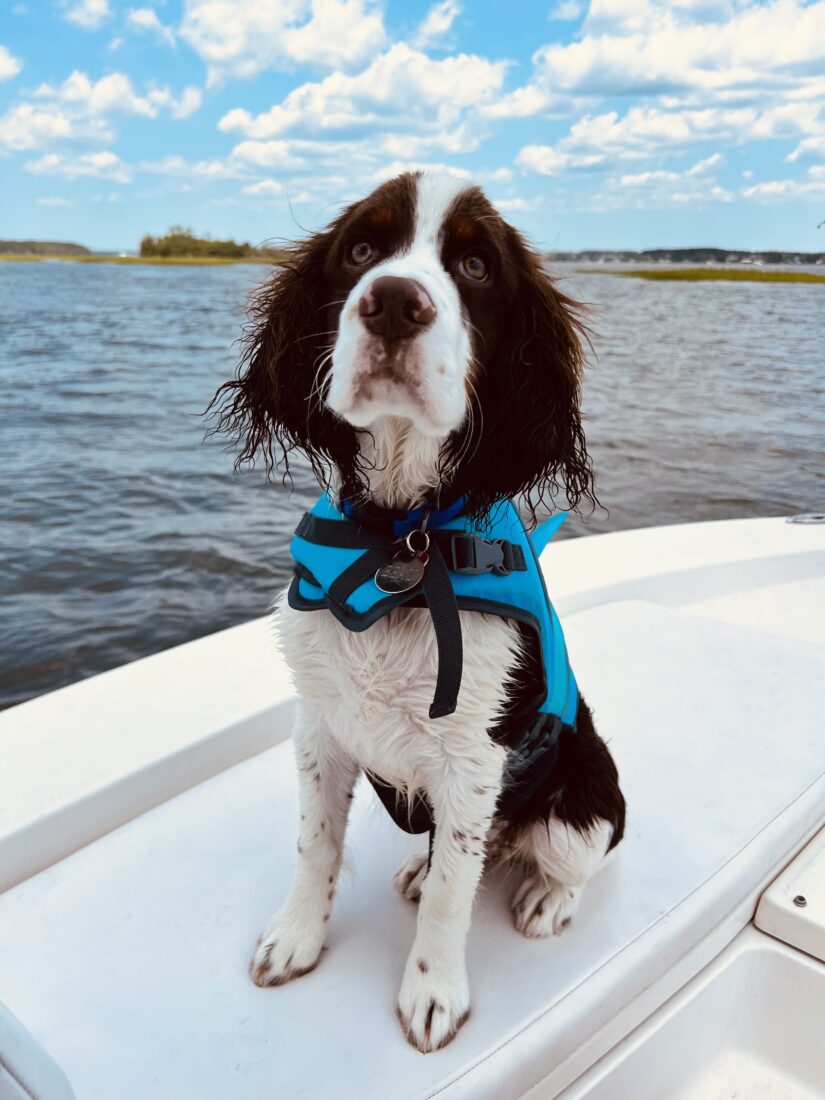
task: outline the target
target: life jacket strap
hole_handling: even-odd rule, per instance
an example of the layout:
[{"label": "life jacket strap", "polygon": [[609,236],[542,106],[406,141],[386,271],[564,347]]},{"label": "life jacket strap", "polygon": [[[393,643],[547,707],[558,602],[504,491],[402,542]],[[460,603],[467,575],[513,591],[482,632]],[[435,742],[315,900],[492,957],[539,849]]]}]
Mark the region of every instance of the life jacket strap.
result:
[{"label": "life jacket strap", "polygon": [[428,562],[422,580],[422,588],[430,612],[437,645],[438,666],[436,684],[433,701],[429,709],[429,719],[435,719],[448,716],[455,711],[462,677],[463,663],[463,644],[461,628],[455,594],[444,558],[437,543],[431,543]]},{"label": "life jacket strap", "polygon": [[[522,546],[502,539],[487,540],[467,532],[450,530],[428,530],[431,545],[436,543],[442,551],[449,571],[470,574],[493,573],[500,575],[528,570]],[[325,519],[306,512],[295,531],[297,536],[313,544],[349,549],[380,549],[392,554],[398,549],[400,540],[359,526],[355,523]],[[354,591],[355,585],[348,591]]]}]

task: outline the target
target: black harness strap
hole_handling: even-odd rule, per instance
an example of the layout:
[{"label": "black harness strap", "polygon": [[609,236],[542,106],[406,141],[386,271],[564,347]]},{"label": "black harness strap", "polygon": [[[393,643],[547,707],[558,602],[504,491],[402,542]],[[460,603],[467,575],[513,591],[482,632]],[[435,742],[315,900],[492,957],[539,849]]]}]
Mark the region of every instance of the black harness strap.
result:
[{"label": "black harness strap", "polygon": [[455,712],[462,675],[463,661],[463,643],[456,599],[445,561],[437,542],[430,544],[430,556],[422,581],[422,588],[431,614],[438,652],[438,670],[434,698],[429,710],[430,719],[447,716]]},{"label": "black harness strap", "polygon": [[361,585],[373,577],[378,569],[388,561],[388,551],[381,549],[369,549],[338,576],[330,586],[328,592],[329,598],[340,607],[344,607],[349,596]]},{"label": "black harness strap", "polygon": [[392,553],[397,547],[397,540],[349,522],[330,520],[315,516],[310,513],[305,513],[295,530],[295,535],[310,543],[346,549],[384,549]]},{"label": "black harness strap", "polygon": [[[443,529],[428,531],[430,541],[437,543],[443,554],[450,571],[473,574],[492,572],[502,575],[516,571],[526,571],[527,565],[522,548],[505,540],[486,540],[466,532]],[[389,552],[397,550],[403,540],[382,534],[374,530],[359,526],[354,523],[325,519],[306,513],[301,520],[294,534],[310,543],[348,549],[384,549]]]},{"label": "black harness strap", "polygon": [[367,777],[385,808],[397,826],[412,835],[434,830],[434,821],[431,807],[425,795],[418,793],[410,800],[401,791],[369,772],[366,772]]}]

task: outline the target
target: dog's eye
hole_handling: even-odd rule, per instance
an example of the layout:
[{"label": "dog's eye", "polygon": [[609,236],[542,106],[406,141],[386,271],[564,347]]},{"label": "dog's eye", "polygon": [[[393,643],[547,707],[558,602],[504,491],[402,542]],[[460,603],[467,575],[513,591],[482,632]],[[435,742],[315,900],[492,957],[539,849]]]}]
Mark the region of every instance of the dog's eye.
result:
[{"label": "dog's eye", "polygon": [[488,266],[486,261],[481,255],[474,253],[468,253],[461,261],[459,266],[462,273],[469,278],[478,282],[482,282],[486,280],[488,276]]},{"label": "dog's eye", "polygon": [[368,241],[359,241],[352,245],[349,250],[348,255],[349,261],[356,266],[363,266],[371,262],[377,254],[376,250]]}]

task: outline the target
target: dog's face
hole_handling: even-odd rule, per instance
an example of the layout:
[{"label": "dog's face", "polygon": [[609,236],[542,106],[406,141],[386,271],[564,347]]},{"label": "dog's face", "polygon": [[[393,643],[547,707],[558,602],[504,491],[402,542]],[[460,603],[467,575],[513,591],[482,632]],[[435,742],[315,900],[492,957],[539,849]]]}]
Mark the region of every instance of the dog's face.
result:
[{"label": "dog's face", "polygon": [[244,365],[238,379],[221,388],[221,425],[242,440],[242,461],[262,450],[269,466],[274,463],[273,444],[305,452],[323,481],[333,471],[345,493],[362,493],[370,480],[363,461],[364,442],[390,421],[429,443],[436,457],[421,489],[445,498],[465,495],[474,509],[483,510],[499,498],[563,488],[572,505],[590,494],[591,478],[578,409],[581,352],[576,305],[556,289],[537,257],[478,189],[446,176],[416,173],[397,176],[348,209],[326,230],[297,245],[257,299]]},{"label": "dog's face", "polygon": [[339,266],[343,300],[333,352],[326,401],[329,407],[358,429],[372,426],[383,417],[394,416],[409,420],[419,433],[444,440],[465,421],[471,385],[474,333],[484,342],[483,330],[496,315],[493,265],[498,256],[493,234],[483,221],[491,212],[486,200],[447,176],[404,177],[380,188],[352,211],[341,230],[334,262]]}]

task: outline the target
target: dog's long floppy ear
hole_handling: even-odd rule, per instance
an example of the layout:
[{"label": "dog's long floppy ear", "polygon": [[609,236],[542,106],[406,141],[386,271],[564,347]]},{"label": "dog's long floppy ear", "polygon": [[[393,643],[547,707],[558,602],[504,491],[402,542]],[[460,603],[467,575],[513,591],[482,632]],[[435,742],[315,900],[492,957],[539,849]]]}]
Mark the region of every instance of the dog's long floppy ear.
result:
[{"label": "dog's long floppy ear", "polygon": [[254,295],[250,310],[250,324],[243,340],[243,352],[236,377],[220,387],[209,406],[214,432],[226,435],[237,449],[236,467],[262,458],[269,475],[278,464],[288,476],[290,452],[298,450],[307,456],[321,484],[328,484],[330,467],[336,465],[346,478],[357,459],[357,441],[352,428],[329,411],[322,398],[334,336],[331,332],[338,311],[325,287],[324,266],[334,231],[334,227],[292,246],[269,280]]},{"label": "dog's long floppy ear", "polygon": [[471,439],[464,438],[453,445],[469,457],[459,462],[456,482],[474,510],[483,510],[497,499],[521,496],[532,516],[539,505],[551,506],[558,496],[560,505],[577,509],[584,501],[595,505],[594,480],[580,415],[580,381],[584,363],[583,341],[588,340],[579,305],[560,291],[545,271],[540,257],[527,246],[518,232],[508,226],[509,276],[516,281],[511,306],[504,320],[495,358],[479,350],[479,365],[473,376],[475,414],[471,419]]}]

